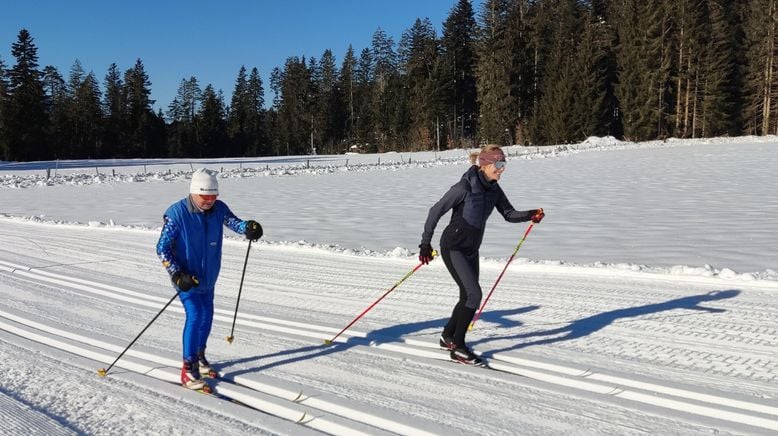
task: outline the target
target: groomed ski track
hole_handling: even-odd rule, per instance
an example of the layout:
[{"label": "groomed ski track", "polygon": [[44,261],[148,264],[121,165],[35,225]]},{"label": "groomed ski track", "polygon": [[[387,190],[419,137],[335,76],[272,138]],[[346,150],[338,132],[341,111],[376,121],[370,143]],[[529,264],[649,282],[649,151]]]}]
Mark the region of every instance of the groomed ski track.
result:
[{"label": "groomed ski track", "polygon": [[[176,386],[183,312],[176,301],[102,380],[95,371],[108,365],[174,294],[153,252],[157,234],[152,231],[34,223],[0,218],[0,356],[13,363],[14,353],[40,353],[41,371],[63,372],[70,394],[90,395],[90,385],[137,391],[138,402],[149,401],[150,413],[163,409],[165,401],[184,401],[212,416],[207,421],[237,432],[360,434],[464,434],[471,433],[570,434],[586,428],[608,429],[611,434],[664,434],[669,427],[674,433],[767,434],[778,431],[775,347],[778,341],[774,320],[776,282],[742,282],[603,269],[512,264],[469,340],[488,359],[495,371],[452,364],[434,343],[457,293],[441,261],[424,267],[329,347],[324,343],[415,265],[411,258],[354,256],[305,247],[257,244],[251,254],[233,344],[227,343],[246,243],[238,240],[227,241],[216,301],[217,312],[208,352],[225,379],[215,382],[216,390],[241,404],[199,394]],[[0,398],[26,404],[48,401],[44,389],[31,380],[39,368],[12,368]],[[503,265],[486,261],[482,266],[482,282],[487,289]],[[85,410],[64,410],[65,417],[89,413]]]}]

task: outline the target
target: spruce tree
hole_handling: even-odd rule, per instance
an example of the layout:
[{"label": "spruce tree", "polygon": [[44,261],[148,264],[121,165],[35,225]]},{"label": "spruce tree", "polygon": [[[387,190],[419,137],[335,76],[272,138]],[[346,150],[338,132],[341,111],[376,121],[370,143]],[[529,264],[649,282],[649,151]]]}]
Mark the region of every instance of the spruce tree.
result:
[{"label": "spruce tree", "polygon": [[336,151],[336,147],[341,141],[343,132],[342,127],[345,117],[345,112],[342,105],[342,98],[338,84],[339,73],[336,66],[336,60],[331,50],[326,49],[319,61],[317,87],[319,97],[315,109],[315,124],[317,128],[314,135],[317,147],[323,148],[319,151],[330,154]]},{"label": "spruce tree", "polygon": [[108,156],[114,157],[120,155],[124,144],[124,137],[123,133],[126,125],[126,112],[125,107],[126,97],[120,71],[116,63],[109,64],[108,70],[104,79],[103,109],[104,117],[103,139],[102,141],[104,153]]},{"label": "spruce tree", "polygon": [[147,157],[159,153],[161,150],[154,150],[159,141],[155,134],[155,125],[158,118],[151,108],[153,103],[150,98],[150,89],[151,83],[141,59],[137,59],[135,65],[126,71],[124,77],[124,83],[126,99],[126,110],[127,118],[126,131],[127,137],[126,148],[123,154],[128,157]]},{"label": "spruce tree", "polygon": [[442,53],[442,66],[441,77],[450,83],[443,88],[446,93],[445,100],[449,108],[450,118],[450,130],[452,135],[453,145],[461,146],[463,141],[474,138],[478,111],[476,100],[476,79],[475,70],[477,62],[476,49],[477,26],[471,2],[467,0],[459,0],[449,14],[443,25],[443,34],[441,39]]},{"label": "spruce tree", "polygon": [[71,141],[71,123],[69,117],[69,97],[67,91],[67,85],[60,73],[54,66],[46,66],[43,71],[43,81],[46,104],[46,110],[49,120],[49,129],[47,133],[49,140],[50,149],[55,151],[56,155],[62,158],[70,157],[69,152]]},{"label": "spruce tree", "polygon": [[173,102],[169,105],[167,115],[171,123],[168,129],[168,155],[176,157],[189,157],[202,156],[199,147],[201,140],[199,121],[197,115],[201,109],[202,93],[197,78],[193,76],[188,79],[182,79]]},{"label": "spruce tree", "polygon": [[477,53],[479,61],[476,71],[476,83],[478,92],[479,116],[479,122],[478,129],[480,142],[506,145],[513,142],[511,131],[515,99],[511,94],[511,73],[512,59],[508,39],[506,35],[510,4],[509,0],[488,0],[483,3],[479,16],[480,34]]},{"label": "spruce tree", "polygon": [[262,81],[257,68],[255,66],[251,71],[247,84],[246,101],[247,114],[246,123],[246,133],[249,140],[249,145],[248,149],[244,151],[244,155],[253,156],[263,155],[269,152],[267,145],[268,140],[264,123],[264,90]]},{"label": "spruce tree", "polygon": [[774,99],[778,89],[778,73],[776,64],[778,60],[778,2],[774,0],[750,0],[745,13],[745,37],[747,42],[746,75],[745,87],[746,91],[745,120],[745,130],[747,134],[759,135],[778,134],[778,102]]},{"label": "spruce tree", "polygon": [[203,91],[201,108],[197,116],[201,132],[198,152],[196,153],[197,157],[222,157],[226,156],[225,149],[228,139],[226,121],[226,109],[222,93],[214,90],[213,86],[209,84]]},{"label": "spruce tree", "polygon": [[38,68],[37,48],[31,35],[25,28],[19,31],[17,42],[12,44],[12,54],[16,59],[16,63],[7,73],[9,80],[9,95],[5,118],[6,143],[4,159],[24,161],[47,159],[51,157],[47,145],[48,118],[45,108],[45,98],[42,80],[42,73]]},{"label": "spruce tree", "polygon": [[6,78],[6,66],[1,56],[0,59],[0,160],[5,159],[6,157],[7,138],[6,131],[6,124],[5,120],[7,111],[6,109],[8,97],[8,82]]},{"label": "spruce tree", "polygon": [[403,89],[407,88],[408,96],[408,119],[399,121],[410,127],[409,141],[412,146],[427,149],[432,148],[435,131],[435,125],[440,115],[441,103],[441,97],[437,88],[438,82],[438,62],[439,52],[438,43],[433,26],[429,19],[422,20],[417,19],[413,26],[403,34],[400,46],[400,54],[401,66],[404,71],[403,82]]},{"label": "spruce tree", "polygon": [[727,18],[729,14],[728,1],[722,0],[708,0],[707,4],[708,14],[710,21],[710,36],[705,48],[704,74],[704,92],[703,96],[701,136],[705,137],[718,136],[737,133],[736,126],[738,119],[735,113],[739,96],[735,87],[735,75],[734,32]]},{"label": "spruce tree", "polygon": [[338,136],[343,137],[345,148],[333,150],[333,152],[345,151],[353,144],[356,133],[355,124],[356,117],[355,112],[356,78],[357,60],[355,56],[353,47],[350,44],[341,65],[338,81],[339,98],[342,102],[342,106],[343,118],[341,126],[341,134]]},{"label": "spruce tree", "polygon": [[371,49],[366,48],[361,51],[356,71],[356,85],[355,102],[354,104],[356,109],[354,123],[357,143],[360,148],[369,149],[375,149],[375,144],[377,140],[376,135],[375,120],[378,115],[374,110],[373,103],[374,63]]},{"label": "spruce tree", "polygon": [[544,3],[533,3],[527,0],[514,1],[509,11],[506,35],[508,51],[510,55],[511,66],[509,70],[511,87],[512,105],[510,123],[513,134],[513,142],[517,144],[527,144],[531,142],[538,142],[538,138],[533,138],[532,129],[533,119],[537,117],[539,109],[539,101],[542,96],[542,88],[539,82],[543,79],[545,68],[553,45],[547,36],[552,33],[550,29],[557,20],[556,16],[543,15],[542,11],[552,8],[543,8]]},{"label": "spruce tree", "polygon": [[244,154],[249,147],[250,139],[247,134],[247,122],[249,107],[248,95],[247,72],[243,64],[238,73],[232,95],[229,114],[227,122],[227,130],[232,150],[238,154]]},{"label": "spruce tree", "polygon": [[400,96],[397,92],[398,79],[397,60],[393,39],[379,27],[373,34],[371,49],[373,70],[371,111],[374,116],[373,121],[375,132],[375,142],[369,144],[368,150],[372,152],[382,152],[388,150],[393,140],[396,125],[392,107],[398,104],[397,100]]}]

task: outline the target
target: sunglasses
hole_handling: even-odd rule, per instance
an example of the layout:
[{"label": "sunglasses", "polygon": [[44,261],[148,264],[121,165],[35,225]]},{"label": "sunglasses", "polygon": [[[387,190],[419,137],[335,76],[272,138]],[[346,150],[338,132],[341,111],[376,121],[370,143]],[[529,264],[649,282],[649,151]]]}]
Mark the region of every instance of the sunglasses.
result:
[{"label": "sunglasses", "polygon": [[502,160],[500,160],[493,163],[496,169],[501,170],[499,169],[504,169],[506,166],[506,161]]},{"label": "sunglasses", "polygon": [[218,195],[207,195],[197,194],[202,200],[209,201],[214,201],[217,199]]}]

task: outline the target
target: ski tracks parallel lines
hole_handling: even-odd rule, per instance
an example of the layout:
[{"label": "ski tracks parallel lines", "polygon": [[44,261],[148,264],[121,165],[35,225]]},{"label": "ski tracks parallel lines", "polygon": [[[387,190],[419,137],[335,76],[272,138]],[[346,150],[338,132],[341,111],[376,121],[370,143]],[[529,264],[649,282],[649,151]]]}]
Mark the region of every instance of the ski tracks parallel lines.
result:
[{"label": "ski tracks parallel lines", "polygon": [[[655,382],[644,382],[598,372],[523,358],[504,353],[489,356],[490,364],[494,369],[553,384],[605,395],[614,396],[638,402],[753,426],[778,431],[778,421],[769,417],[778,415],[778,407],[772,405],[740,400],[668,386]],[[97,293],[143,305],[149,305],[151,300],[157,303],[163,299],[90,281],[44,271],[36,271],[32,268],[0,261],[0,270],[70,287]],[[242,326],[262,329],[322,340],[337,329],[305,323],[245,314],[238,317]],[[381,342],[372,341],[369,345],[391,351],[440,360],[448,360],[444,354],[429,348],[437,348],[437,344],[411,339],[400,340],[389,339]],[[354,331],[335,342],[345,342],[356,339],[365,341],[366,333]],[[742,412],[748,412],[766,416],[755,416]],[[223,321],[230,321],[229,317],[221,317]],[[126,297],[119,297],[116,292]]]},{"label": "ski tracks parallel lines", "polygon": [[[310,391],[308,395],[303,395],[303,390],[289,386],[279,389],[279,383],[265,383],[256,380],[248,386],[244,383],[235,383],[224,380],[213,381],[217,393],[257,410],[333,435],[379,434],[427,435],[446,434],[447,430],[429,423],[403,417],[392,420],[383,416],[358,411],[363,408],[370,410],[370,405],[350,405],[324,394]],[[73,343],[91,339],[75,334],[66,334],[70,337],[58,337],[56,329],[49,329],[45,325],[15,316],[8,318],[6,312],[0,312],[0,316],[8,320],[0,322],[0,329],[15,335],[102,363],[113,361],[113,353],[108,354],[99,341],[78,345]],[[153,354],[127,352],[134,356],[123,358],[115,366],[178,385],[178,369],[166,365],[173,360]],[[143,355],[142,361],[135,354]],[[304,402],[310,398],[316,400]]]}]

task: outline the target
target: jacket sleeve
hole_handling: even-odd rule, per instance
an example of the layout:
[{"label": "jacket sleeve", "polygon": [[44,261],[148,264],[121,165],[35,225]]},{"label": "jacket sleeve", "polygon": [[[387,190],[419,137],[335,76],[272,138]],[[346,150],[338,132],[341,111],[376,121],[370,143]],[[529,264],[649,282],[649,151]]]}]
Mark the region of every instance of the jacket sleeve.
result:
[{"label": "jacket sleeve", "polygon": [[506,221],[514,223],[529,221],[532,217],[533,210],[521,211],[516,211],[500,188],[500,194],[496,206],[499,213],[503,216]]},{"label": "jacket sleeve", "polygon": [[436,227],[441,217],[465,199],[467,192],[463,182],[459,182],[451,187],[447,193],[436,203],[432,207],[429,211],[425,224],[421,242],[424,244],[430,244]]},{"label": "jacket sleeve", "polygon": [[223,225],[224,225],[236,233],[241,234],[245,234],[247,222],[240,219],[225,205],[225,209],[226,209],[223,221]]},{"label": "jacket sleeve", "polygon": [[164,216],[164,222],[160,236],[156,248],[156,252],[164,267],[171,276],[182,269],[181,268],[176,261],[174,255],[174,244],[178,237],[180,230],[168,216]]}]

